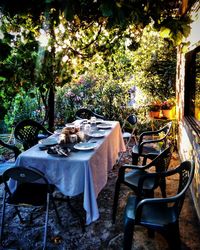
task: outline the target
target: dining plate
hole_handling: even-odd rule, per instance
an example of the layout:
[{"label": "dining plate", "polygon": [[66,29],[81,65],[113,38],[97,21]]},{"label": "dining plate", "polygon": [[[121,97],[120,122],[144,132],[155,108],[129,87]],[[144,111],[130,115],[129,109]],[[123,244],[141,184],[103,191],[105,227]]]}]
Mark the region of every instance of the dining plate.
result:
[{"label": "dining plate", "polygon": [[62,133],[62,129],[58,129],[54,131],[54,134],[59,135]]},{"label": "dining plate", "polygon": [[106,123],[100,123],[102,124],[99,124],[98,123],[97,128],[103,129],[107,129],[112,128],[112,124]]},{"label": "dining plate", "polygon": [[43,146],[53,146],[58,144],[58,142],[56,138],[45,138],[47,139],[43,139],[39,141],[39,144]]},{"label": "dining plate", "polygon": [[95,148],[96,146],[96,144],[92,142],[84,142],[86,143],[82,142],[84,143],[79,143],[74,145],[74,148],[78,150],[90,150]]},{"label": "dining plate", "polygon": [[[95,123],[98,124],[102,123],[104,120],[102,119],[96,119]],[[88,123],[91,123],[91,120],[88,120]]]},{"label": "dining plate", "polygon": [[99,130],[97,131],[93,131],[89,133],[88,132],[88,136],[96,138],[100,138],[105,136],[105,134],[106,134],[104,130]]}]

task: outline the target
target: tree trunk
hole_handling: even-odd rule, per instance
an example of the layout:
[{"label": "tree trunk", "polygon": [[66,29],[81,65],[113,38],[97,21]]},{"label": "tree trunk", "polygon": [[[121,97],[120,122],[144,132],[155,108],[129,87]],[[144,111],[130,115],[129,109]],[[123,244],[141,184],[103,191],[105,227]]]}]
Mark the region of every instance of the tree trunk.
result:
[{"label": "tree trunk", "polygon": [[54,105],[54,99],[55,97],[54,86],[51,86],[50,89],[48,99],[48,130],[52,132],[54,131],[54,108],[55,110]]},{"label": "tree trunk", "polygon": [[[55,58],[55,40],[54,25],[54,21],[55,17],[53,13],[51,13],[50,9],[49,10],[47,13],[47,15],[49,19],[49,29],[52,41],[51,46],[51,64],[50,69],[51,67],[49,74],[50,72],[50,77],[51,81],[50,82],[50,86],[48,100],[48,128],[52,133],[54,130],[54,115],[55,105],[54,101],[55,97],[55,81],[56,75],[54,66]],[[51,5],[50,4],[49,9],[50,7]],[[52,14],[49,14],[50,13]]]}]

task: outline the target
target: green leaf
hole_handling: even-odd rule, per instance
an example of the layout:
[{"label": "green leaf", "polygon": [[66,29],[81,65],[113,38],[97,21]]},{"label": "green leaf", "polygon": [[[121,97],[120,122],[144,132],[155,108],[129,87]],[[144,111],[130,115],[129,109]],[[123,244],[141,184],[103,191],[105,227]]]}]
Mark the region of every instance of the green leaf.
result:
[{"label": "green leaf", "polygon": [[191,29],[189,25],[182,25],[182,32],[185,38],[186,37],[190,34],[190,31]]},{"label": "green leaf", "polygon": [[183,52],[181,53],[187,53],[188,51],[188,45],[186,44],[185,43],[182,47],[181,51]]},{"label": "green leaf", "polygon": [[7,79],[4,77],[0,76],[0,81],[5,81]]},{"label": "green leaf", "polygon": [[161,27],[160,32],[161,37],[164,38],[168,38],[170,35],[171,30],[170,29],[165,27]]}]

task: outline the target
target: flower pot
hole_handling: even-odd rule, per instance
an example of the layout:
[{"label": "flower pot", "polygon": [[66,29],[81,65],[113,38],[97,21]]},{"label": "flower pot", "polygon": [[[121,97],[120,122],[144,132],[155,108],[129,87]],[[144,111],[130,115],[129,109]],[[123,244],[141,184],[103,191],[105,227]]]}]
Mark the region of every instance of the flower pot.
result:
[{"label": "flower pot", "polygon": [[199,122],[200,120],[200,108],[199,107],[195,107],[195,117]]},{"label": "flower pot", "polygon": [[169,119],[170,119],[170,120],[175,118],[175,107],[171,108],[173,109],[166,110],[162,110],[163,117]]},{"label": "flower pot", "polygon": [[160,118],[160,111],[150,111],[149,114],[150,117],[153,118]]}]

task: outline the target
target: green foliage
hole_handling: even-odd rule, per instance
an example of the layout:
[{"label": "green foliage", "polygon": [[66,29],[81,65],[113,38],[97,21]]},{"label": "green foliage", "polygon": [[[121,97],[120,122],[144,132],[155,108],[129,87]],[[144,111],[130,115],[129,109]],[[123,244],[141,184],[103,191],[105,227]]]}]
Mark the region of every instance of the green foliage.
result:
[{"label": "green foliage", "polygon": [[[24,119],[31,118],[38,121],[43,121],[45,112],[44,113],[44,108],[41,104],[37,99],[36,97],[36,93],[31,93],[30,92],[28,96],[27,93],[22,90],[21,91],[19,95],[18,93],[11,103],[9,103],[8,111],[4,118],[5,123],[9,129],[15,124]],[[31,94],[33,94],[34,98],[30,98]]]},{"label": "green foliage", "polygon": [[98,79],[97,77],[86,75],[87,76],[82,75],[78,80],[73,82],[69,85],[66,85],[61,88],[58,88],[56,94],[56,113],[55,111],[57,121],[59,124],[63,124],[72,120],[75,119],[75,111],[82,107],[86,107],[98,113],[103,115],[109,119],[118,120],[122,120],[126,115],[127,104],[129,99],[129,95],[127,87],[123,85],[116,81],[108,81],[108,79]]},{"label": "green foliage", "polygon": [[[13,102],[15,95],[19,96],[21,91],[24,99],[23,91],[30,96],[37,88],[39,97],[36,101],[41,100],[45,107],[45,111],[51,111],[49,105],[49,89],[57,89],[56,102],[56,115],[58,121],[67,122],[73,119],[75,111],[82,106],[88,107],[112,119],[120,120],[126,112],[129,99],[128,89],[134,85],[153,98],[157,96],[161,98],[174,96],[175,86],[175,56],[174,49],[151,28],[157,24],[157,30],[161,29],[165,38],[171,33],[164,30],[156,22],[147,26],[153,13],[153,2],[149,1],[149,7],[147,4],[141,5],[139,1],[134,0],[135,8],[130,7],[129,1],[108,2],[102,1],[97,18],[85,17],[78,9],[67,10],[58,15],[58,9],[48,7],[49,12],[44,12],[37,21],[32,15],[15,16],[11,19],[7,15],[2,23],[2,31],[4,36],[2,42],[12,45],[7,57],[2,54],[1,66],[4,74],[0,75],[0,94],[7,106]],[[80,2],[79,10],[87,8],[89,12],[100,2],[90,1],[88,6],[88,1],[73,1],[76,8]],[[160,19],[163,11],[163,6],[154,12],[153,21]],[[121,17],[129,12],[127,19]],[[41,41],[41,34],[43,34],[43,43]],[[15,105],[19,108],[17,100]],[[32,115],[27,109],[26,113]],[[72,0],[67,3],[72,5]],[[124,25],[127,20],[129,25]],[[32,100],[27,97],[27,102]],[[31,109],[35,110],[34,104]],[[76,15],[72,14],[77,10]],[[144,101],[150,98],[145,97]]]},{"label": "green foliage", "polygon": [[150,26],[149,26],[144,29],[143,35],[140,41],[140,47],[133,53],[131,62],[133,66],[134,77],[134,81],[137,86],[150,98],[148,102],[154,101],[155,98],[162,99],[167,99],[175,96],[175,85],[176,63],[176,49],[159,36],[157,32]]},{"label": "green foliage", "polygon": [[[59,14],[64,13],[65,20],[72,22],[76,15],[82,23],[101,22],[102,16],[106,21],[107,27],[112,28],[120,27],[120,29],[125,29],[128,25],[133,24],[139,29],[144,28],[153,21],[153,25],[157,30],[161,30],[163,36],[173,42],[174,45],[178,45],[183,38],[188,35],[190,19],[187,15],[181,16],[178,10],[181,9],[182,1],[165,1],[161,0],[157,1],[149,0],[150,1],[142,0],[126,0],[120,1],[109,0],[111,1],[104,0],[100,1],[86,0],[78,0],[74,1],[56,0],[47,1],[43,0],[26,1],[22,0],[15,1],[11,0],[1,0],[0,6],[5,13],[9,13],[12,17],[16,15],[32,15],[32,18],[36,24],[41,18],[41,13],[50,13],[51,10],[54,10],[54,19],[55,23],[59,23]],[[189,3],[190,6],[198,0],[190,0]]]},{"label": "green foliage", "polygon": [[191,19],[187,16],[180,16],[172,17],[174,16],[169,16],[161,22],[158,26],[157,28],[159,27],[161,37],[165,38],[169,40],[175,44],[173,45],[179,45],[182,43],[183,39],[187,37],[189,35],[191,27],[190,29],[190,27]]},{"label": "green foliage", "polygon": [[108,81],[103,87],[101,99],[103,103],[104,104],[102,108],[104,111],[105,116],[112,120],[120,120],[120,117],[123,113],[127,107],[127,104],[129,100],[129,96],[128,89],[127,87],[122,85],[123,84],[118,81],[117,81],[111,80],[113,81]]}]

